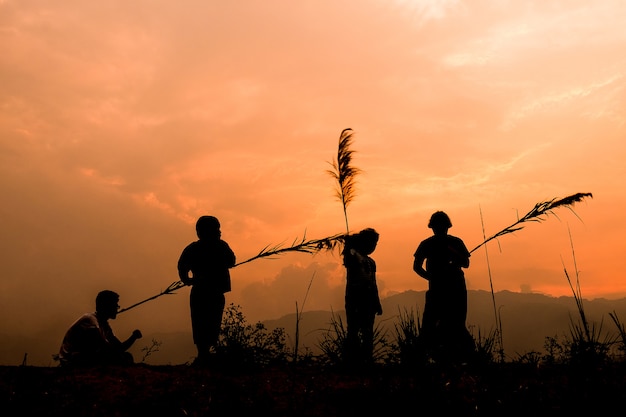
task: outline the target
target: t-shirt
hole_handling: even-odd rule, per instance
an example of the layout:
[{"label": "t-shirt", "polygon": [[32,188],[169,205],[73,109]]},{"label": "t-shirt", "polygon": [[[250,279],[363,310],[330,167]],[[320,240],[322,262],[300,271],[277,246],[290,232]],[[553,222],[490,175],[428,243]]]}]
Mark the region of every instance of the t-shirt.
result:
[{"label": "t-shirt", "polygon": [[346,279],[346,294],[345,292],[346,308],[358,306],[374,311],[380,309],[380,303],[376,279],[376,263],[371,257],[361,254],[354,249],[350,249],[344,253],[344,264],[347,270]]},{"label": "t-shirt", "polygon": [[225,293],[231,291],[231,284],[229,268],[234,267],[236,259],[234,253],[226,242],[222,240],[210,240],[200,239],[189,244],[182,252],[178,262],[178,269],[180,273],[185,274],[191,271],[193,275],[191,281],[192,285],[196,288]]},{"label": "t-shirt", "polygon": [[107,321],[99,321],[95,312],[84,314],[73,323],[65,334],[59,353],[59,359],[63,362],[68,362],[85,359],[89,357],[95,357],[99,354],[103,354],[121,344],[119,340],[115,337],[111,328]]},{"label": "t-shirt", "polygon": [[420,243],[414,255],[415,258],[425,258],[425,268],[431,277],[429,281],[429,289],[436,289],[443,286],[448,286],[455,283],[461,284],[464,279],[464,274],[460,265],[470,257],[470,253],[461,239],[451,235],[433,235]]}]

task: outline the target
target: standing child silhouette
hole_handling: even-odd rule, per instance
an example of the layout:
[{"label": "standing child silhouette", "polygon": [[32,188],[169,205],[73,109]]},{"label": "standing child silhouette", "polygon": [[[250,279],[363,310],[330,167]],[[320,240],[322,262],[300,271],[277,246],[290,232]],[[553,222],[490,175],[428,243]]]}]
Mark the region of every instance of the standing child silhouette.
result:
[{"label": "standing child silhouette", "polygon": [[221,329],[221,323],[225,307],[225,293],[231,291],[230,268],[234,267],[236,260],[235,254],[226,241],[222,240],[219,220],[213,216],[201,216],[196,223],[196,232],[199,239],[186,246],[180,256],[177,267],[180,280],[185,284],[192,286],[190,293],[190,307],[193,339],[198,353],[193,366],[208,366],[211,349],[216,347]]},{"label": "standing child silhouette", "polygon": [[373,253],[379,240],[379,235],[373,228],[366,228],[356,234],[347,236],[343,253],[343,261],[347,271],[347,277],[345,299],[345,304],[347,327],[345,358],[348,363],[364,364],[372,361],[374,342],[374,329],[375,315],[382,315],[382,308],[379,297],[376,279],[376,263],[369,255]]},{"label": "standing child silhouette", "polygon": [[426,349],[431,355],[455,361],[465,361],[474,349],[474,342],[466,327],[467,305],[467,291],[463,268],[469,268],[470,259],[470,253],[464,243],[460,238],[448,234],[448,229],[453,226],[446,212],[438,211],[432,214],[428,226],[433,232],[433,236],[427,238],[420,243],[414,254],[413,270],[421,277],[428,281],[428,287],[420,332],[420,338],[423,342]]}]

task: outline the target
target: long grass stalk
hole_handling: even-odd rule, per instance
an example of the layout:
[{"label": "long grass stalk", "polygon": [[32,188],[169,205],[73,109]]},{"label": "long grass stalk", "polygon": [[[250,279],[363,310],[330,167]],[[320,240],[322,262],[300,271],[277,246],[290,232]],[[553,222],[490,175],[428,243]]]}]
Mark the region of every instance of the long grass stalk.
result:
[{"label": "long grass stalk", "polygon": [[297,363],[298,359],[299,339],[299,334],[300,336],[299,330],[300,318],[301,318],[297,300],[296,300],[295,304],[296,312],[295,334],[295,338],[293,356],[293,360],[294,364]]},{"label": "long grass stalk", "polygon": [[[341,233],[318,239],[306,240],[306,234],[301,240],[295,239],[290,246],[286,247],[281,244],[275,245],[266,245],[257,255],[236,264],[235,267],[251,262],[258,259],[274,259],[280,255],[291,252],[295,252],[315,254],[321,251],[332,251],[344,242],[346,234]],[[184,287],[186,284],[179,280],[170,284],[168,287],[159,293],[118,311],[118,315],[131,309],[162,296],[174,294],[178,290]]]},{"label": "long grass stalk", "polygon": [[572,206],[577,202],[583,201],[586,197],[593,198],[592,193],[577,193],[567,197],[559,199],[556,198],[538,203],[527,213],[509,226],[486,239],[470,251],[471,253],[492,240],[497,239],[502,236],[518,231],[524,228],[524,223],[529,222],[540,222],[545,220],[548,215],[556,215],[553,210],[563,207],[568,208],[573,211]]},{"label": "long grass stalk", "polygon": [[294,363],[297,363],[298,359],[299,346],[300,326],[300,322],[302,318],[303,309],[309,294],[311,287],[315,274],[314,272],[309,282],[305,296],[303,300],[302,306],[299,310],[297,300],[296,303],[296,319],[295,334],[294,357],[293,356]]},{"label": "long grass stalk", "polygon": [[572,239],[571,232],[568,228],[571,249],[574,266],[575,283],[573,283],[571,278],[562,259],[562,261],[564,272],[574,298],[584,331],[586,341],[591,341],[591,333],[588,321],[584,309],[582,293],[580,287],[579,272],[576,263],[576,258]]},{"label": "long grass stalk", "polygon": [[602,339],[602,320],[597,328],[595,323],[590,323],[586,315],[584,308],[579,276],[579,271],[576,262],[576,255],[574,249],[573,240],[570,231],[569,236],[574,266],[575,283],[573,282],[563,262],[564,272],[575,300],[581,325],[574,323],[572,319],[570,328],[571,340],[569,347],[570,360],[577,363],[589,365],[601,363],[607,359],[611,347],[615,342],[615,338],[608,333]]},{"label": "long grass stalk", "polygon": [[[498,354],[499,352],[500,361],[504,362],[504,357],[503,336],[501,319],[496,305],[494,288],[493,286],[492,271],[491,273],[489,258],[487,246],[484,247],[487,265],[490,287],[492,302],[494,311],[496,330],[497,328]],[[484,240],[486,238],[484,220],[483,216],[482,211],[479,206],[481,222],[483,237]]]},{"label": "long grass stalk", "polygon": [[346,228],[346,232],[349,233],[349,225],[348,221],[347,208],[349,204],[355,196],[355,177],[362,171],[351,164],[354,151],[350,149],[353,139],[353,132],[351,128],[346,128],[341,133],[339,139],[337,157],[331,164],[334,169],[326,171],[337,181],[336,195],[342,204]]},{"label": "long grass stalk", "polygon": [[166,289],[155,295],[145,299],[130,306],[119,310],[116,314],[120,314],[138,306],[162,296],[165,295],[175,294],[176,290],[178,290],[186,285],[181,281],[177,281],[170,284]]}]

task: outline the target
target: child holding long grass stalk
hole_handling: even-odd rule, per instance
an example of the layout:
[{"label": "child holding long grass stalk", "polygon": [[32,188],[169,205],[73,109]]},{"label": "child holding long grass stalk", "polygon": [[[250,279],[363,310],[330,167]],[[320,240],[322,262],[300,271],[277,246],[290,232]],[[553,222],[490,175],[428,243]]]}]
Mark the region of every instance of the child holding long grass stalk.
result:
[{"label": "child holding long grass stalk", "polygon": [[198,355],[192,365],[201,367],[209,365],[211,348],[216,347],[221,328],[221,324],[225,306],[225,293],[231,291],[230,269],[236,265],[236,256],[226,241],[222,240],[219,220],[213,216],[201,216],[196,223],[196,232],[199,239],[186,246],[182,252],[177,265],[179,277],[182,283],[192,286],[190,293],[190,307],[193,339],[197,349]]},{"label": "child holding long grass stalk", "polygon": [[376,315],[382,315],[382,309],[376,279],[376,263],[369,255],[373,253],[379,240],[379,234],[373,228],[366,228],[355,234],[347,236],[342,254],[347,273],[346,277],[345,308],[346,312],[347,330],[345,352],[345,359],[348,364],[363,365],[370,363],[372,359],[374,344],[374,324]]},{"label": "child holding long grass stalk", "polygon": [[431,217],[428,226],[433,231],[433,235],[420,243],[414,255],[413,270],[421,277],[428,281],[428,287],[420,332],[420,337],[428,354],[439,357],[443,355],[446,360],[457,360],[464,361],[474,349],[473,339],[466,327],[467,303],[467,292],[463,268],[469,268],[470,259],[470,252],[460,238],[448,234],[448,229],[453,226],[449,217],[444,211],[436,211]]},{"label": "child holding long grass stalk", "polygon": [[372,228],[366,228],[355,234],[350,234],[347,212],[347,207],[355,195],[355,176],[362,171],[351,165],[353,152],[350,148],[353,134],[352,129],[348,128],[342,131],[340,135],[336,160],[332,163],[333,169],[327,172],[337,180],[337,197],[342,202],[346,228],[346,232],[342,254],[346,272],[345,309],[346,313],[347,331],[344,354],[345,361],[351,365],[364,365],[371,362],[374,348],[374,324],[376,315],[382,315],[382,307],[380,302],[376,280],[376,263],[369,255],[375,251],[380,235]]}]

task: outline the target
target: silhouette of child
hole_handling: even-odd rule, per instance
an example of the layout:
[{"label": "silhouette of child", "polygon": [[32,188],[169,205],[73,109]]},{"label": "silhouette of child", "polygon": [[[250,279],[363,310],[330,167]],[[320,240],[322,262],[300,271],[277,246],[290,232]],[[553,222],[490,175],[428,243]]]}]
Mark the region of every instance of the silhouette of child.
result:
[{"label": "silhouette of child", "polygon": [[122,342],[115,336],[108,320],[116,318],[119,307],[119,294],[109,290],[103,290],[96,295],[96,312],[86,313],[76,320],[66,332],[58,356],[61,366],[84,366],[107,365],[128,365],[134,362],[132,354],[126,351],[142,336],[140,330],[134,330],[128,339]]},{"label": "silhouette of child", "polygon": [[373,228],[366,228],[356,234],[347,236],[343,253],[343,262],[347,272],[347,279],[345,297],[345,304],[347,328],[345,358],[347,362],[357,364],[371,362],[373,353],[374,341],[374,329],[375,315],[381,315],[382,311],[376,279],[376,263],[369,255],[373,253],[379,240],[379,235]]},{"label": "silhouette of child", "polygon": [[428,226],[433,231],[433,235],[420,243],[414,254],[413,270],[421,277],[428,281],[428,287],[420,332],[420,336],[427,350],[434,354],[451,359],[465,360],[466,356],[474,350],[474,342],[466,327],[467,305],[467,291],[463,268],[469,268],[470,253],[461,239],[448,234],[448,229],[453,226],[446,212],[438,211],[432,214]]},{"label": "silhouette of child", "polygon": [[236,260],[235,254],[226,241],[222,240],[219,220],[213,216],[201,216],[196,223],[196,232],[199,239],[186,246],[180,256],[177,267],[180,280],[185,284],[192,286],[190,293],[190,307],[193,339],[197,349],[198,354],[193,364],[197,366],[205,366],[209,364],[210,352],[217,344],[221,328],[221,323],[225,306],[225,293],[231,291],[230,268],[234,267]]}]

